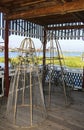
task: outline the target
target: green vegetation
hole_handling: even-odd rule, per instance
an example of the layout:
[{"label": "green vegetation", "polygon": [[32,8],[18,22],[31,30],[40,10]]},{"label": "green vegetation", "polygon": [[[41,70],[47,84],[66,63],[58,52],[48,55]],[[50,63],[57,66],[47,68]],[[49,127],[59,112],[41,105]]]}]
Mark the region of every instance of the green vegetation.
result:
[{"label": "green vegetation", "polygon": [[[75,57],[68,56],[64,57],[64,60],[61,60],[64,65],[64,61],[65,62],[65,66],[67,66],[73,68],[83,68],[84,64],[84,63],[81,58],[82,57],[76,57],[78,56]],[[54,64],[60,65],[59,64],[59,60],[56,59],[58,58],[54,58]],[[43,61],[42,57],[39,57],[38,59],[38,63],[41,64],[42,64],[42,59]],[[46,59],[46,64],[49,64],[50,63],[50,59]],[[51,61],[52,65],[53,63],[53,58]]]},{"label": "green vegetation", "polygon": [[83,68],[84,64],[84,63],[81,58],[82,57],[64,57],[65,63],[66,66],[76,68]]},{"label": "green vegetation", "polygon": [[[83,68],[84,64],[84,63],[81,58],[82,57],[73,57],[69,56],[67,57],[68,56],[64,57],[65,65],[69,67],[76,68]],[[18,58],[13,58],[9,59],[9,61],[13,66],[19,63],[20,59],[17,57]],[[39,56],[37,60],[38,60],[38,64],[42,64],[43,58]],[[58,58],[54,58],[54,64],[57,64],[58,66],[59,62],[57,59]],[[46,64],[49,64],[50,63],[50,59],[46,59]],[[2,56],[0,59],[0,62],[4,62],[4,58]],[[52,63],[53,65],[53,61],[52,59]],[[61,59],[61,61],[62,61],[62,60]]]},{"label": "green vegetation", "polygon": [[0,64],[2,62],[3,64],[4,60],[4,57],[0,57]]},{"label": "green vegetation", "polygon": [[10,57],[9,62],[13,68],[15,66],[19,63],[19,58],[17,57],[13,58],[11,58]]}]

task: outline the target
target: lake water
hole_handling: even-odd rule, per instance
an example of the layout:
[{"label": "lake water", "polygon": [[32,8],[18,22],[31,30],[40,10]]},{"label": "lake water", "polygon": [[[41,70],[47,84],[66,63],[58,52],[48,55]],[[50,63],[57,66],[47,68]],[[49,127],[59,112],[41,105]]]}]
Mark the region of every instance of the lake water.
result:
[{"label": "lake water", "polygon": [[[63,55],[66,56],[80,56],[81,58],[82,52],[63,52]],[[18,56],[20,54],[17,52],[9,52],[9,58],[13,58]],[[43,52],[37,52],[37,56],[42,56],[43,54]],[[0,57],[4,57],[4,52],[0,52]],[[46,53],[47,58],[50,54],[49,52],[46,52]]]}]

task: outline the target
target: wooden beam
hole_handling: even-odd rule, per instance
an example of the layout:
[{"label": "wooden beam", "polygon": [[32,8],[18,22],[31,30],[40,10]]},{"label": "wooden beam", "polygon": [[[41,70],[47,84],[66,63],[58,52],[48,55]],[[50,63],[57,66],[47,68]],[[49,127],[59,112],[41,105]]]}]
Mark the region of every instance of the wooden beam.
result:
[{"label": "wooden beam", "polygon": [[32,1],[28,2],[22,1],[22,4],[20,5],[24,6],[28,6],[34,4],[38,4],[42,2],[45,2],[45,0],[35,0],[37,1]]},{"label": "wooden beam", "polygon": [[8,96],[9,90],[9,71],[8,58],[8,43],[9,29],[9,22],[10,21],[6,20],[5,27],[5,74],[4,72],[5,81],[6,95],[7,96]]},{"label": "wooden beam", "polygon": [[4,8],[5,7],[0,7],[0,12],[7,13],[8,13],[8,9]]},{"label": "wooden beam", "polygon": [[33,18],[45,16],[52,15],[61,14],[72,13],[70,12],[84,11],[84,1],[82,0],[77,0],[79,1],[67,2],[62,5],[60,4],[61,5],[58,4],[57,6],[57,4],[53,6],[49,6],[44,8],[45,7],[33,9],[31,10],[26,10],[28,11],[23,10],[22,12],[11,12],[6,15],[6,19],[11,19],[9,20],[18,19],[23,18],[21,19],[28,18],[26,19],[31,18]]},{"label": "wooden beam", "polygon": [[56,0],[60,3],[63,4],[67,1],[64,0]]},{"label": "wooden beam", "polygon": [[60,1],[61,3],[72,2],[72,0],[57,0],[59,2]]},{"label": "wooden beam", "polygon": [[84,23],[84,17],[81,17],[83,16],[79,13],[73,13],[75,14],[72,13],[73,16],[77,19]]},{"label": "wooden beam", "polygon": [[84,29],[84,25],[74,25],[72,26],[65,26],[53,27],[46,27],[46,30],[61,30],[74,29]]}]

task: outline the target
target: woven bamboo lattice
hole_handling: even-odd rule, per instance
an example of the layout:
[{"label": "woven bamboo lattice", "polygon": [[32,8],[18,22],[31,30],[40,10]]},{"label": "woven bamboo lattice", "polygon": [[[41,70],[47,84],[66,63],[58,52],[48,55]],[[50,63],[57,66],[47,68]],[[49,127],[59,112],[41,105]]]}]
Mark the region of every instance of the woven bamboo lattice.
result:
[{"label": "woven bamboo lattice", "polygon": [[20,61],[19,65],[17,65],[15,72],[15,74],[11,79],[9,94],[8,98],[7,109],[7,116],[9,120],[13,123],[18,126],[25,127],[29,127],[34,126],[43,121],[45,118],[46,117],[45,110],[44,100],[42,87],[40,78],[38,66],[36,65],[34,60],[35,56],[35,49],[33,41],[29,38],[27,38],[22,41],[22,42],[19,50],[21,55],[20,56]]}]

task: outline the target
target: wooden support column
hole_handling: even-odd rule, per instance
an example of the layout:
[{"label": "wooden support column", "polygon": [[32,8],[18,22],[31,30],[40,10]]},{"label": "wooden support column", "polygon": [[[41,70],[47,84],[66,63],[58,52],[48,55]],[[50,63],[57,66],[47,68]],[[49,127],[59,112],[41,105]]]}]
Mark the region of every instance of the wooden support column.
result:
[{"label": "wooden support column", "polygon": [[5,27],[5,68],[4,72],[5,86],[5,95],[8,96],[9,90],[9,72],[8,59],[8,44],[9,30],[9,22],[10,21],[6,20]]},{"label": "wooden support column", "polygon": [[84,66],[83,68],[83,78],[82,87],[83,92],[84,90]]},{"label": "wooden support column", "polygon": [[44,27],[44,36],[43,49],[43,76],[42,80],[43,90],[44,92],[45,80],[46,67],[45,64],[46,66],[46,48],[47,38],[46,29]]},{"label": "wooden support column", "polygon": [[44,36],[43,49],[43,66],[45,66],[46,58],[46,48],[47,38],[46,29],[44,29]]}]

